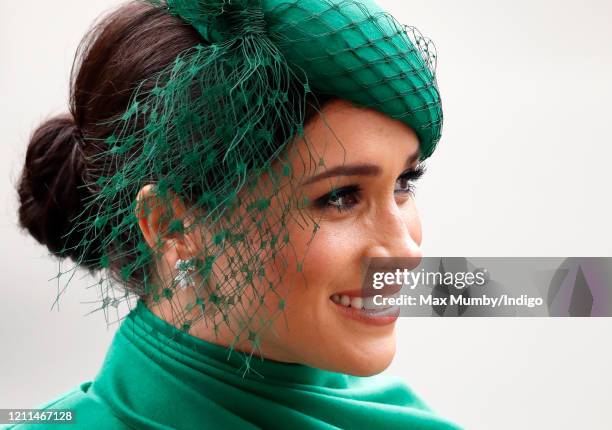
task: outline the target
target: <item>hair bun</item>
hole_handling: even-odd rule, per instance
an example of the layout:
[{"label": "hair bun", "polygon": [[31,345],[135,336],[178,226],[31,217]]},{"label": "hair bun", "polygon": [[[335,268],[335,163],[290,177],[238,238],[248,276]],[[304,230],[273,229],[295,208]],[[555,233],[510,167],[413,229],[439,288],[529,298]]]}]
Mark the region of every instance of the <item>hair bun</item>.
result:
[{"label": "hair bun", "polygon": [[25,163],[18,186],[19,203],[19,223],[39,242],[45,245],[57,257],[70,257],[77,260],[82,256],[78,249],[80,240],[74,234],[68,235],[73,226],[72,219],[81,212],[82,201],[87,195],[87,190],[84,186],[85,161],[82,149],[82,135],[72,116],[67,115],[50,119],[38,127],[32,134],[26,155]]}]

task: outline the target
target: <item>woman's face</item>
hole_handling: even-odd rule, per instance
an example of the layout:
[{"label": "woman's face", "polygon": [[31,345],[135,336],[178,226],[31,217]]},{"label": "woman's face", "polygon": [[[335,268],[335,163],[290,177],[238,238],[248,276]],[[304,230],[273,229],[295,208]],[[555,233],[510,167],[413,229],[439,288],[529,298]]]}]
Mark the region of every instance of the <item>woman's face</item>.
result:
[{"label": "woman's face", "polygon": [[[284,277],[283,285],[287,286],[285,314],[275,320],[274,330],[268,330],[262,341],[262,350],[282,361],[298,362],[324,369],[363,376],[378,373],[389,365],[395,353],[395,318],[363,318],[364,313],[344,305],[349,301],[358,308],[364,264],[372,257],[407,257],[420,258],[421,226],[411,188],[410,174],[418,165],[419,146],[417,137],[411,128],[376,111],[357,107],[343,101],[334,101],[323,109],[325,120],[318,117],[311,121],[304,131],[307,144],[301,139],[289,162],[303,186],[292,185],[293,192],[303,193],[309,202],[304,209],[319,225],[316,234],[312,236],[312,225],[305,226],[302,220],[289,222],[288,227],[292,245],[281,257],[291,261],[303,261],[302,272],[297,272],[297,264],[290,264]],[[306,169],[303,161],[314,157],[315,166],[323,158],[325,165]],[[329,194],[335,188],[336,195]]]},{"label": "woman's face", "polygon": [[[282,278],[275,287],[278,294],[265,294],[265,309],[278,309],[281,296],[284,300],[284,311],[273,320],[273,326],[260,332],[260,354],[272,360],[300,363],[332,371],[364,376],[379,373],[389,365],[395,353],[395,317],[369,318],[360,309],[361,286],[364,264],[372,257],[405,257],[420,258],[421,226],[411,191],[413,172],[418,164],[419,148],[418,139],[411,128],[374,110],[356,107],[345,101],[337,100],[327,104],[323,110],[324,118],[319,116],[310,121],[304,131],[305,139],[300,138],[293,142],[288,161],[294,174],[291,186],[282,188],[280,193],[296,193],[308,199],[306,205],[300,209],[308,217],[288,217],[285,222],[291,245],[280,248],[276,256],[264,265],[271,279],[278,267],[284,267]],[[216,330],[215,336],[202,324],[193,328],[191,333],[207,340],[223,344],[231,343],[236,332]],[[281,209],[274,198],[269,209],[271,219]],[[319,226],[313,236],[313,229],[315,221]]]}]

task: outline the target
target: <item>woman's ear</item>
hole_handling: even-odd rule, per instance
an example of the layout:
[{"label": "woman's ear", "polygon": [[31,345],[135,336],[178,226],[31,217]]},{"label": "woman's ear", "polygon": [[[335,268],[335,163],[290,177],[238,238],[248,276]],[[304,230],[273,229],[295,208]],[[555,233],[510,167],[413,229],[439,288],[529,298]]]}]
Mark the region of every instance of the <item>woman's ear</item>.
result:
[{"label": "woman's ear", "polygon": [[141,189],[137,195],[135,209],[140,229],[145,240],[151,249],[162,254],[175,253],[177,259],[184,255],[192,254],[187,238],[183,233],[185,227],[187,211],[185,205],[179,197],[168,191],[164,197],[160,197],[157,193],[154,185],[148,184]]}]

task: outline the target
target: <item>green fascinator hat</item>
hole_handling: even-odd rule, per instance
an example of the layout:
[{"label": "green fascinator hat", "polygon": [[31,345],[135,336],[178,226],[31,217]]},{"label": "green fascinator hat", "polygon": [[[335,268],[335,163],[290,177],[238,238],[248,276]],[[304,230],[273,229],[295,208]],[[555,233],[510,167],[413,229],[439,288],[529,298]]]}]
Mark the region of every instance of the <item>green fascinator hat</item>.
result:
[{"label": "green fascinator hat", "polygon": [[[154,8],[177,17],[173,25],[191,26],[198,43],[181,52],[168,66],[134,88],[126,109],[104,123],[107,136],[84,136],[86,153],[80,213],[72,219],[60,255],[68,255],[79,265],[101,274],[98,284],[102,300],[98,309],[107,309],[135,296],[149,298],[151,304],[172,301],[173,323],[187,333],[201,317],[216,330],[229,324],[237,339],[247,339],[257,350],[260,331],[284,311],[286,294],[291,285],[282,276],[289,264],[300,274],[305,254],[295,252],[288,225],[296,220],[316,233],[319,223],[304,208],[309,202],[300,195],[298,173],[287,160],[291,140],[303,133],[310,98],[323,95],[375,109],[410,126],[419,137],[421,161],[432,155],[442,131],[442,109],[435,77],[436,56],[432,43],[414,28],[404,26],[370,0],[235,0],[215,1],[193,0],[148,1]],[[180,259],[173,267],[160,267],[161,241],[154,246],[143,239],[137,213],[146,215],[153,207],[138,206],[136,195],[151,183],[160,204],[172,209],[176,195],[189,207],[189,222],[168,213],[167,234],[201,233],[197,253]],[[308,147],[310,160],[318,168],[325,165],[319,155]],[[178,290],[190,290],[181,303],[174,303]],[[114,291],[118,283],[124,295]]]},{"label": "green fascinator hat", "polygon": [[372,0],[267,0],[259,1],[237,0],[229,1],[169,0],[167,4],[170,12],[177,15],[195,27],[204,39],[212,43],[223,43],[233,39],[245,37],[266,37],[277,46],[284,59],[316,93],[333,95],[382,112],[405,123],[415,130],[420,142],[421,159],[427,159],[432,154],[441,136],[443,117],[440,96],[435,77],[436,55],[433,43],[421,35],[416,28],[399,24],[390,14],[384,11]]}]

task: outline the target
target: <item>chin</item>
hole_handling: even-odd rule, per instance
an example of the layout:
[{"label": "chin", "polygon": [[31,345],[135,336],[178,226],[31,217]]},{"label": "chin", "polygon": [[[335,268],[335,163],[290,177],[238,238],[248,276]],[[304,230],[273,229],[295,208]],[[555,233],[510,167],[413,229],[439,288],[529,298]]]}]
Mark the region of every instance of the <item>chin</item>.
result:
[{"label": "chin", "polygon": [[369,351],[368,353],[353,354],[352,356],[345,356],[342,373],[358,376],[372,376],[382,372],[389,367],[395,355],[396,347],[395,336],[394,338],[383,343],[379,342],[373,347],[368,348],[364,346],[364,352]]},{"label": "chin", "polygon": [[[391,332],[374,338],[372,334],[364,336],[359,333],[340,332],[342,340],[337,337],[331,342],[325,342],[326,347],[321,344],[318,351],[320,355],[309,365],[335,372],[358,376],[372,376],[382,372],[391,364],[396,352],[396,346],[395,329]],[[324,347],[326,351],[320,350]]]}]

